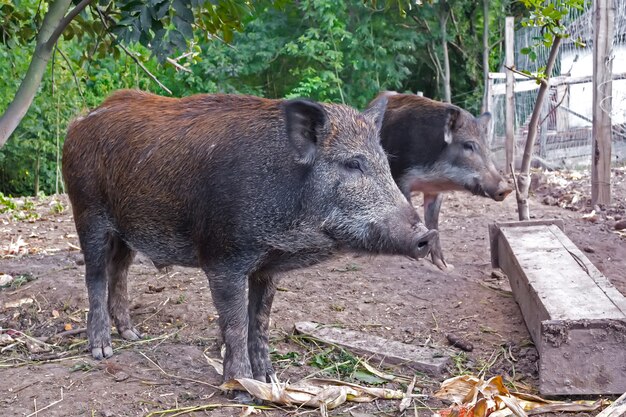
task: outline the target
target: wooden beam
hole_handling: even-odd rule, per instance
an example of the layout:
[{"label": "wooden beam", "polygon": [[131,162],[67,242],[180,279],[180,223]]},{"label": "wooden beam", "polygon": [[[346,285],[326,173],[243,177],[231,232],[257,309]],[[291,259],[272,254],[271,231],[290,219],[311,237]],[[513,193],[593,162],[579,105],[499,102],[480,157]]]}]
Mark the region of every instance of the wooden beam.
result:
[{"label": "wooden beam", "polygon": [[611,55],[614,30],[614,0],[594,0],[594,29],[593,95],[592,113],[593,117],[592,138],[591,198],[593,204],[610,204],[611,199],[610,180],[611,146],[612,135],[611,122],[612,100],[612,60]]},{"label": "wooden beam", "polygon": [[[563,85],[571,85],[589,83],[593,82],[593,76],[579,76],[575,77],[569,76],[557,76],[549,78],[549,83],[550,87],[555,87]],[[535,90],[541,86],[533,80],[529,80],[528,78],[517,75],[514,77],[516,81],[514,90],[516,93]],[[502,95],[506,93],[506,83],[500,83],[493,86],[493,95]],[[619,73],[615,74],[612,74],[611,79],[613,81],[626,79],[626,73]],[[490,73],[490,78],[492,80],[505,78],[505,73]]]},{"label": "wooden beam", "polygon": [[549,225],[538,222],[513,222],[490,225],[490,235],[493,265],[501,268],[509,278],[514,297],[519,306],[531,336],[539,353],[539,390],[547,395],[622,394],[626,389],[626,299],[569,239],[557,225]]}]

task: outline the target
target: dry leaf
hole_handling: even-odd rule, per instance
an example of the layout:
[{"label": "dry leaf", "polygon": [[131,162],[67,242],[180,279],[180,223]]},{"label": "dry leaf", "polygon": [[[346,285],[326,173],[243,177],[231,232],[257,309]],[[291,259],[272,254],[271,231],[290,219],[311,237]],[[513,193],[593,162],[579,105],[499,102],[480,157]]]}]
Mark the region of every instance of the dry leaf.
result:
[{"label": "dry leaf", "polygon": [[76,250],[80,251],[82,249],[79,246],[75,245],[70,242],[67,242],[68,245],[71,250]]},{"label": "dry leaf", "polygon": [[222,360],[215,359],[211,358],[205,354],[204,353],[205,358],[210,366],[212,366],[219,375],[223,375],[223,364]]},{"label": "dry leaf", "polygon": [[57,318],[61,315],[60,314],[56,309],[51,311],[53,312],[51,313],[53,318]]},{"label": "dry leaf", "polygon": [[13,277],[10,275],[2,273],[1,275],[0,273],[0,287],[8,286],[13,280]]},{"label": "dry leaf", "polygon": [[3,255],[18,255],[22,253],[26,253],[28,252],[25,248],[27,244],[20,235],[16,240],[11,239],[10,243],[6,247],[2,247],[1,251]]},{"label": "dry leaf", "polygon": [[34,301],[31,297],[27,297],[15,301],[7,302],[5,305],[6,308],[17,308],[26,305],[34,303]]},{"label": "dry leaf", "polygon": [[73,327],[71,323],[66,323],[64,326],[64,330],[67,331],[69,331],[73,329]]},{"label": "dry leaf", "polygon": [[14,342],[14,340],[10,335],[6,334],[0,334],[0,346],[5,346],[9,345]]}]

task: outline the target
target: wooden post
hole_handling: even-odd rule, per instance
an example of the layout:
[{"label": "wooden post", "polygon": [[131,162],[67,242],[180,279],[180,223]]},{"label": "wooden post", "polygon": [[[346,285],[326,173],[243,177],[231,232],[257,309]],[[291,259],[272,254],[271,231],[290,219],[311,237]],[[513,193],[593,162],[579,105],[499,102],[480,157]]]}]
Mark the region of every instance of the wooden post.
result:
[{"label": "wooden post", "polygon": [[491,107],[490,108],[489,104],[490,97],[489,96],[490,92],[488,88],[489,80],[489,57],[490,53],[489,42],[489,6],[490,0],[483,0],[483,48],[483,74],[484,88],[485,88],[482,106],[482,113],[490,111]]},{"label": "wooden post", "polygon": [[[514,75],[512,71],[506,69],[506,111],[505,120],[506,124],[505,133],[505,142],[506,170],[510,171],[512,164],[514,167],[515,149],[515,128],[514,85]],[[505,26],[505,66],[508,68],[513,68],[515,64],[514,59],[514,17],[506,17]]]},{"label": "wooden post", "polygon": [[610,174],[612,127],[611,120],[612,102],[611,98],[612,90],[612,61],[610,56],[612,47],[614,20],[614,0],[594,0],[594,22],[593,79],[592,83],[593,95],[592,113],[593,117],[592,136],[592,168],[591,172],[592,192],[592,204],[610,204],[611,197],[610,192]]}]

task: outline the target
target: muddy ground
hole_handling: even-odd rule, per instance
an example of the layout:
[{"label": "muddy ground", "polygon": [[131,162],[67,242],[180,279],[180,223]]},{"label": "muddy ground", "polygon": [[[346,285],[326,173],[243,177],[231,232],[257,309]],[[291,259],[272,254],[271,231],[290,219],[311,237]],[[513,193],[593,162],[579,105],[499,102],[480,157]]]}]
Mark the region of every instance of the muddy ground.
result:
[{"label": "muddy ground", "polygon": [[[0,214],[0,272],[12,276],[14,281],[0,291],[0,351],[0,415],[5,416],[144,416],[151,412],[194,405],[230,404],[217,387],[221,378],[205,357],[218,358],[220,345],[215,314],[205,277],[196,269],[175,268],[168,272],[158,272],[147,259],[138,256],[130,272],[131,315],[147,339],[131,344],[114,337],[115,356],[100,363],[85,355],[85,333],[49,339],[47,345],[32,343],[23,334],[40,339],[85,327],[87,303],[82,258],[66,196],[46,198]],[[516,220],[516,202],[511,196],[503,204],[461,193],[447,194],[440,219],[444,255],[454,269],[444,274],[427,261],[416,261],[402,257],[345,255],[320,265],[284,274],[273,308],[271,335],[274,361],[281,379],[295,381],[315,373],[365,383],[352,355],[293,335],[294,322],[315,321],[411,344],[450,348],[445,335],[451,333],[473,345],[473,351],[467,353],[452,347],[453,363],[444,375],[433,377],[413,372],[411,368],[372,363],[377,368],[402,376],[418,375],[416,391],[426,395],[415,407],[421,416],[429,416],[443,404],[430,396],[445,378],[463,373],[504,376],[509,385],[530,393],[538,387],[537,354],[505,278],[492,277],[487,226],[490,222]],[[559,218],[565,222],[565,232],[622,293],[626,293],[626,237],[614,231],[614,224],[626,213],[626,170],[615,170],[613,178],[614,203],[608,207],[591,207],[588,201],[589,177],[575,173],[545,173],[536,175],[530,213],[536,218]],[[398,415],[398,401],[379,401],[373,404],[348,404],[331,411],[331,415]],[[191,415],[239,415],[243,409],[220,407]],[[270,416],[309,413],[305,408],[259,411]],[[388,387],[405,389],[403,385],[389,382]],[[406,415],[415,415],[412,406]]]}]

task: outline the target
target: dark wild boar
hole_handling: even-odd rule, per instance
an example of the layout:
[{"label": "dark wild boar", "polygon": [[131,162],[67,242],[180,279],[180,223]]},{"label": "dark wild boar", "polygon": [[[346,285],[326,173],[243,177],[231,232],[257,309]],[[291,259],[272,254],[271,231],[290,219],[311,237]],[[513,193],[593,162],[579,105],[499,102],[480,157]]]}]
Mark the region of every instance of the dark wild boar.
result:
[{"label": "dark wild boar", "polygon": [[[342,249],[425,257],[438,232],[427,230],[394,183],[384,151],[379,142],[379,131],[386,103],[384,99],[362,114],[349,107],[301,100],[287,101],[228,95],[199,95],[180,99],[166,98],[138,91],[120,91],[111,96],[102,105],[70,126],[63,150],[63,174],[84,256],[89,303],[88,338],[93,358],[111,357],[110,317],[122,337],[133,340],[141,337],[128,315],[127,272],[136,251],[142,252],[158,266],[177,265],[202,268],[207,275],[225,346],[224,379],[251,377],[264,381],[275,378],[268,347],[268,322],[276,286],[275,273],[314,264]],[[240,399],[250,399],[244,393],[238,393]]]},{"label": "dark wild boar", "polygon": [[[424,197],[424,222],[429,229],[438,229],[438,217],[443,198],[442,191],[463,190],[501,202],[513,190],[495,167],[488,147],[487,138],[491,117],[490,113],[485,113],[477,118],[457,106],[414,95],[385,92],[380,95],[370,104],[370,108],[378,107],[379,100],[388,102],[381,131],[381,143],[387,153],[393,177],[404,195],[410,202],[412,192],[422,192]],[[433,263],[443,270],[447,268],[438,239],[430,250]]]}]

